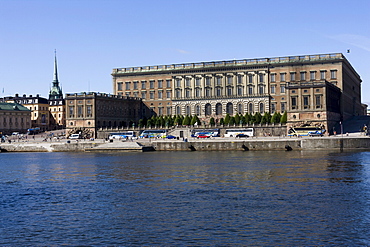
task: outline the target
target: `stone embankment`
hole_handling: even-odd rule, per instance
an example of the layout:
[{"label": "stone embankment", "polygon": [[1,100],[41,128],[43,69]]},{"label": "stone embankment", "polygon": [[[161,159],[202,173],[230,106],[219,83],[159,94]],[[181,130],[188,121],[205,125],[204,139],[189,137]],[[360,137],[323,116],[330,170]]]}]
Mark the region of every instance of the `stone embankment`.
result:
[{"label": "stone embankment", "polygon": [[44,142],[14,142],[10,144],[1,143],[0,150],[6,152],[99,152],[111,152],[134,151],[138,152],[151,151],[234,151],[238,150],[242,151],[267,150],[284,150],[288,151],[293,150],[343,150],[370,149],[370,138],[366,136],[359,136],[314,137],[298,138],[282,138],[274,137],[237,139],[229,138],[199,139],[192,138],[188,140],[164,140],[160,139],[156,140],[142,139],[136,141],[127,141],[125,142],[116,140],[113,142],[107,142],[103,140],[85,141]]}]

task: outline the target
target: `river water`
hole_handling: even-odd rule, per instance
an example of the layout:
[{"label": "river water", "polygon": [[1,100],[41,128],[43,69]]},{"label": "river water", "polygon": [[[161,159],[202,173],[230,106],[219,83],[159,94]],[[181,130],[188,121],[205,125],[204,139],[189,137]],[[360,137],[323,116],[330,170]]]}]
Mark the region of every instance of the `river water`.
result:
[{"label": "river water", "polygon": [[210,246],[304,246],[322,245],[327,246],[361,246],[370,245],[370,152],[347,152],[343,153],[295,151],[287,152],[159,152],[137,153],[0,153],[0,246]]}]

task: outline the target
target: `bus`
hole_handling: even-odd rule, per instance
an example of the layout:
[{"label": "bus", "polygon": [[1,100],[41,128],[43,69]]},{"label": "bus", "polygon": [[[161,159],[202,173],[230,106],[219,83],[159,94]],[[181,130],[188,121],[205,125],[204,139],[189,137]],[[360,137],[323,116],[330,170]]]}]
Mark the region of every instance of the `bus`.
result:
[{"label": "bus", "polygon": [[199,135],[200,134],[205,135],[209,135],[211,137],[219,137],[220,135],[220,129],[194,129],[192,132],[191,137],[198,137]]},{"label": "bus", "polygon": [[27,130],[27,134],[30,135],[32,135],[40,133],[41,129],[40,131],[40,128],[36,127],[37,128],[31,128]]},{"label": "bus", "polygon": [[247,128],[243,129],[226,129],[224,137],[235,137],[239,134],[242,134],[250,137],[254,136],[254,129],[252,128]]},{"label": "bus", "polygon": [[127,131],[123,132],[119,132],[111,133],[109,135],[109,139],[123,139],[136,137],[134,131]]},{"label": "bus", "polygon": [[291,127],[288,131],[288,136],[292,136],[296,137],[303,136],[323,136],[326,131],[326,130],[320,127],[314,126],[306,126],[302,127]]},{"label": "bus", "polygon": [[167,130],[163,130],[163,129],[161,130],[145,130],[140,134],[139,138],[152,138],[166,136],[167,134]]}]

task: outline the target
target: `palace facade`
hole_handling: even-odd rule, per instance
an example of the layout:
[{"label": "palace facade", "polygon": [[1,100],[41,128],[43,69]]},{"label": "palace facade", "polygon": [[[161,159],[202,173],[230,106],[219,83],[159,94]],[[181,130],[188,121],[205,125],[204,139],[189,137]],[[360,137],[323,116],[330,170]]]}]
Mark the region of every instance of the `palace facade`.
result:
[{"label": "palace facade", "polygon": [[9,135],[13,132],[26,133],[31,126],[31,111],[27,108],[19,104],[15,103],[10,103],[0,102],[0,135]]},{"label": "palace facade", "polygon": [[141,97],[144,103],[154,112],[159,115],[197,115],[203,119],[224,117],[227,113],[231,115],[248,113],[281,112],[288,111],[288,122],[291,126],[305,124],[323,125],[328,128],[338,122],[354,116],[363,114],[364,110],[361,104],[361,81],[360,77],[343,54],[338,53],[326,54],[235,60],[165,65],[113,69],[113,93],[119,95]]}]

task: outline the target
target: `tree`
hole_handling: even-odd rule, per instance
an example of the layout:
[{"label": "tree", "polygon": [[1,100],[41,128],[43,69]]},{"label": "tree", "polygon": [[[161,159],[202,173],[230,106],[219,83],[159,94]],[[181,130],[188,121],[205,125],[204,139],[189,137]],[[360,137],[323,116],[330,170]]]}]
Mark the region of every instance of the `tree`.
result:
[{"label": "tree", "polygon": [[192,119],[190,124],[193,125],[196,123],[198,124],[196,125],[200,125],[200,121],[197,115],[194,115]]},{"label": "tree", "polygon": [[209,124],[212,126],[216,125],[215,124],[215,119],[212,117],[211,116]]},{"label": "tree", "polygon": [[221,118],[219,123],[221,124],[219,125],[224,125],[224,118]]},{"label": "tree", "polygon": [[271,119],[271,123],[274,123],[275,124],[280,122],[280,114],[277,112],[275,112],[272,117]]},{"label": "tree", "polygon": [[235,115],[235,123],[236,125],[240,125],[240,121],[241,119],[238,113]]},{"label": "tree", "polygon": [[191,120],[189,116],[187,114],[186,116],[183,120],[182,125],[188,126],[189,125],[190,125]]},{"label": "tree", "polygon": [[181,119],[178,114],[174,120],[174,125],[179,125],[183,122],[181,122]]},{"label": "tree", "polygon": [[254,123],[258,124],[261,123],[262,115],[258,112],[256,112],[254,116]]},{"label": "tree", "polygon": [[265,112],[261,120],[261,124],[265,124],[270,122],[269,119],[270,117],[269,116],[270,114],[266,112]]},{"label": "tree", "polygon": [[230,117],[229,113],[227,113],[224,120],[224,124],[227,125],[228,125],[230,121]]},{"label": "tree", "polygon": [[144,119],[140,119],[138,125],[140,128],[144,127]]},{"label": "tree", "polygon": [[235,125],[236,124],[235,117],[231,117],[230,120],[229,125]]},{"label": "tree", "polygon": [[246,114],[245,112],[244,120],[245,118],[245,123],[248,124],[250,124],[252,119],[251,118],[250,114],[247,112]]},{"label": "tree", "polygon": [[280,123],[284,124],[287,123],[287,112],[285,111],[282,116],[280,120]]}]

